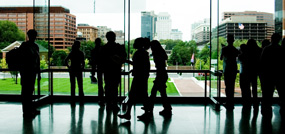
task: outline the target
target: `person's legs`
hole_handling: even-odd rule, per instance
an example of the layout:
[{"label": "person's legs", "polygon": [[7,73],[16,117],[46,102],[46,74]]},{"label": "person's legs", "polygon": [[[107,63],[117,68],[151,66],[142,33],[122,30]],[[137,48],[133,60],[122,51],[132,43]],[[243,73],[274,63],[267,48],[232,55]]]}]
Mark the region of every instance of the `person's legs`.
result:
[{"label": "person's legs", "polygon": [[99,105],[103,105],[104,103],[104,95],[103,84],[103,80],[102,76],[103,78],[102,74],[103,75],[101,71],[99,71],[97,72],[98,84],[98,94],[99,100],[100,102],[98,103],[102,103]]},{"label": "person's legs", "polygon": [[80,97],[84,97],[83,84],[83,79],[82,72],[80,71],[78,72],[76,72],[77,82],[78,83],[79,95]]},{"label": "person's legs", "polygon": [[242,73],[240,75],[240,85],[242,96],[242,102],[243,106],[251,106],[250,98],[251,99],[250,85],[249,81],[248,76]]},{"label": "person's legs", "polygon": [[70,79],[71,93],[71,97],[74,98],[75,96],[75,76],[74,72],[71,71],[69,74],[70,74]]},{"label": "person's legs", "polygon": [[252,99],[253,101],[252,100],[254,107],[254,108],[258,108],[259,104],[257,93],[257,77],[258,79],[257,74],[255,74],[250,77],[251,79],[252,94]]},{"label": "person's legs", "polygon": [[264,117],[270,117],[271,119],[272,115],[272,99],[275,87],[274,82],[272,80],[266,79],[264,82],[264,88],[262,90],[262,99],[261,112]]},{"label": "person's legs", "polygon": [[226,108],[229,109],[233,109],[234,107],[234,93],[235,85],[236,73],[224,73],[225,86],[226,86],[225,90],[226,94]]},{"label": "person's legs", "polygon": [[23,114],[34,114],[35,110],[36,110],[34,106],[33,105],[33,101],[32,103],[33,97],[34,88],[35,84],[36,74],[32,72],[23,72],[25,73],[21,73],[21,81],[22,89],[21,93],[22,99],[22,106]]}]

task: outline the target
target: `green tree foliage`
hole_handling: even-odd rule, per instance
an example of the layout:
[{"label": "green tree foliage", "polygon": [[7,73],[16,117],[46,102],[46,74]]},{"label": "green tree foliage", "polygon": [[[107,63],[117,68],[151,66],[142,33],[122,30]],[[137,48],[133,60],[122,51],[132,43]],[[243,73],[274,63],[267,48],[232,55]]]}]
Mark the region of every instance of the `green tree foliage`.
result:
[{"label": "green tree foliage", "polygon": [[[48,46],[48,41],[42,40],[36,40],[35,42],[40,45],[49,50],[49,57],[51,57],[53,53],[55,50],[55,48],[53,46],[49,45]],[[50,48],[51,49],[49,49],[49,48]]]},{"label": "green tree foliage", "polygon": [[2,60],[1,58],[0,67],[0,68],[4,68],[2,69],[7,68],[8,68],[8,64],[6,63],[6,59],[4,57]]},{"label": "green tree foliage", "polygon": [[81,48],[80,46],[81,51],[83,51],[85,55],[85,59],[86,57],[89,61],[91,58],[91,52],[93,48],[94,50],[95,45],[94,41],[85,41],[81,42]]},{"label": "green tree foliage", "polygon": [[160,42],[162,45],[166,45],[166,48],[164,49],[168,50],[172,50],[175,46],[177,44],[183,43],[183,41],[181,40],[175,40],[169,39],[163,40],[164,39],[160,40]]},{"label": "green tree foliage", "polygon": [[48,67],[48,65],[46,61],[44,60],[40,60],[40,69],[47,69]]},{"label": "green tree foliage", "polygon": [[[0,49],[2,49],[6,47],[10,44],[14,42],[15,41],[24,41],[25,39],[25,33],[18,29],[18,28],[14,22],[8,21],[0,21]],[[1,51],[0,53],[0,57],[2,57]]]},{"label": "green tree foliage", "polygon": [[168,61],[169,64],[172,65],[177,65],[175,64],[182,65],[190,65],[191,63],[191,58],[192,54],[197,54],[197,46],[196,42],[192,40],[193,41],[185,42],[180,42],[177,44],[175,46],[172,51],[172,53]]},{"label": "green tree foliage", "polygon": [[198,54],[197,57],[205,63],[206,61],[207,63],[207,59],[209,58],[210,53],[210,49],[208,44],[206,44],[203,48]]},{"label": "green tree foliage", "polygon": [[65,58],[67,57],[67,53],[66,52],[62,50],[57,50],[59,51],[55,51],[52,55],[52,59],[51,64],[54,66],[64,66]]}]

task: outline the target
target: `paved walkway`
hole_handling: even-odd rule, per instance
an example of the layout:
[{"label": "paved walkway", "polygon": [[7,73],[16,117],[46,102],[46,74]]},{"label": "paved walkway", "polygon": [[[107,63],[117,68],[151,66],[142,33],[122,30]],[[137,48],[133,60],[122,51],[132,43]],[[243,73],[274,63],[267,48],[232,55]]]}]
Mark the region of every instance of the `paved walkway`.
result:
[{"label": "paved walkway", "polygon": [[185,96],[189,97],[187,96],[196,97],[204,97],[204,88],[203,88],[196,83],[193,79],[181,79],[177,78],[179,79],[173,79],[175,85],[181,96]]}]

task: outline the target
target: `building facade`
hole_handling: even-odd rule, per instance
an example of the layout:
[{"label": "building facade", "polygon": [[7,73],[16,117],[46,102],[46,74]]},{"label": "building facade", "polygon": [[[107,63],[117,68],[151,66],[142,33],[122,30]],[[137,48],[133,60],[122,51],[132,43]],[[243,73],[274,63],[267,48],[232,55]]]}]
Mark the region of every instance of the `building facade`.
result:
[{"label": "building facade", "polygon": [[257,22],[255,16],[246,16],[248,17],[242,16],[232,16],[232,17],[225,20],[220,24],[218,28],[219,30],[219,37],[222,37],[227,38],[227,34],[231,34],[234,35],[235,39],[241,39],[239,40],[247,39],[245,40],[251,39],[255,39],[255,40],[260,42],[265,39],[266,39],[267,35],[267,23],[265,22]]},{"label": "building facade", "polygon": [[[50,31],[48,31],[48,13],[37,13],[37,10],[41,10],[36,8],[30,7],[1,7],[0,10],[0,20],[8,20],[13,22],[17,25],[19,29],[26,33],[28,30],[33,29],[37,30],[38,34],[38,39],[44,40],[48,41],[49,39],[51,45],[56,49],[66,49],[66,48],[71,46],[73,43],[76,37],[76,16],[71,14],[69,10],[62,7],[50,7]],[[49,33],[50,37],[48,35]]]},{"label": "building facade", "polygon": [[77,28],[77,32],[81,32],[82,33],[82,37],[87,39],[85,40],[87,41],[95,41],[95,40],[98,36],[98,29],[96,27],[90,26],[87,24],[78,24]]},{"label": "building facade", "polygon": [[157,17],[154,13],[154,11],[149,12],[143,11],[145,12],[141,12],[141,37],[145,37],[151,39],[149,40],[153,40],[154,37],[156,32],[156,25]]},{"label": "building facade", "polygon": [[170,39],[175,40],[182,40],[183,33],[177,29],[173,29],[171,30]]},{"label": "building facade", "polygon": [[210,19],[207,18],[203,20],[192,24],[191,27],[191,36],[192,40],[195,40],[198,45],[200,45],[210,41]]},{"label": "building facade", "polygon": [[111,28],[106,27],[108,26],[97,26],[98,30],[98,37],[101,38],[102,41],[104,41],[104,43],[107,43],[106,33],[112,30],[111,29]]},{"label": "building facade", "polygon": [[266,39],[270,39],[271,35],[273,34],[275,29],[274,26],[275,28],[274,22],[273,15],[274,14],[265,12],[249,11],[246,11],[242,12],[224,12],[223,15],[223,20],[230,18],[234,16],[246,17],[249,16],[256,17],[256,22],[267,23],[266,29],[267,33],[266,35]]},{"label": "building facade", "polygon": [[156,30],[156,38],[154,38],[158,40],[165,39],[170,39],[171,37],[172,22],[170,14],[169,14],[166,12],[162,12],[157,15]]}]

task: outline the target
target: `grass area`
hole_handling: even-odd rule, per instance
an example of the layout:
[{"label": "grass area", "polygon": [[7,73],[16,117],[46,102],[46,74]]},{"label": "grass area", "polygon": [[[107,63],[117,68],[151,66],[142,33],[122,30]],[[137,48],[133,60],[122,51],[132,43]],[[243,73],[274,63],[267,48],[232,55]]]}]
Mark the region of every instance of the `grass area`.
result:
[{"label": "grass area", "polygon": [[[11,78],[8,78],[4,79],[0,79],[0,94],[20,94],[21,92],[20,78],[19,80],[18,78],[18,84],[15,84],[15,80]],[[70,83],[69,78],[54,78],[53,81],[53,90],[55,95],[69,95],[70,93]],[[98,89],[97,84],[91,84],[90,78],[83,78],[83,83],[84,93],[87,95],[97,95],[98,93]],[[177,90],[172,82],[167,82],[167,91],[168,95],[173,96],[179,96],[179,94]],[[49,83],[48,82],[48,78],[42,78],[41,81],[41,94],[47,94],[48,92],[48,87]],[[153,84],[154,78],[149,78],[148,83],[148,91],[150,94]],[[37,81],[35,87],[37,91]],[[130,79],[130,83],[132,80],[133,79]]]}]

